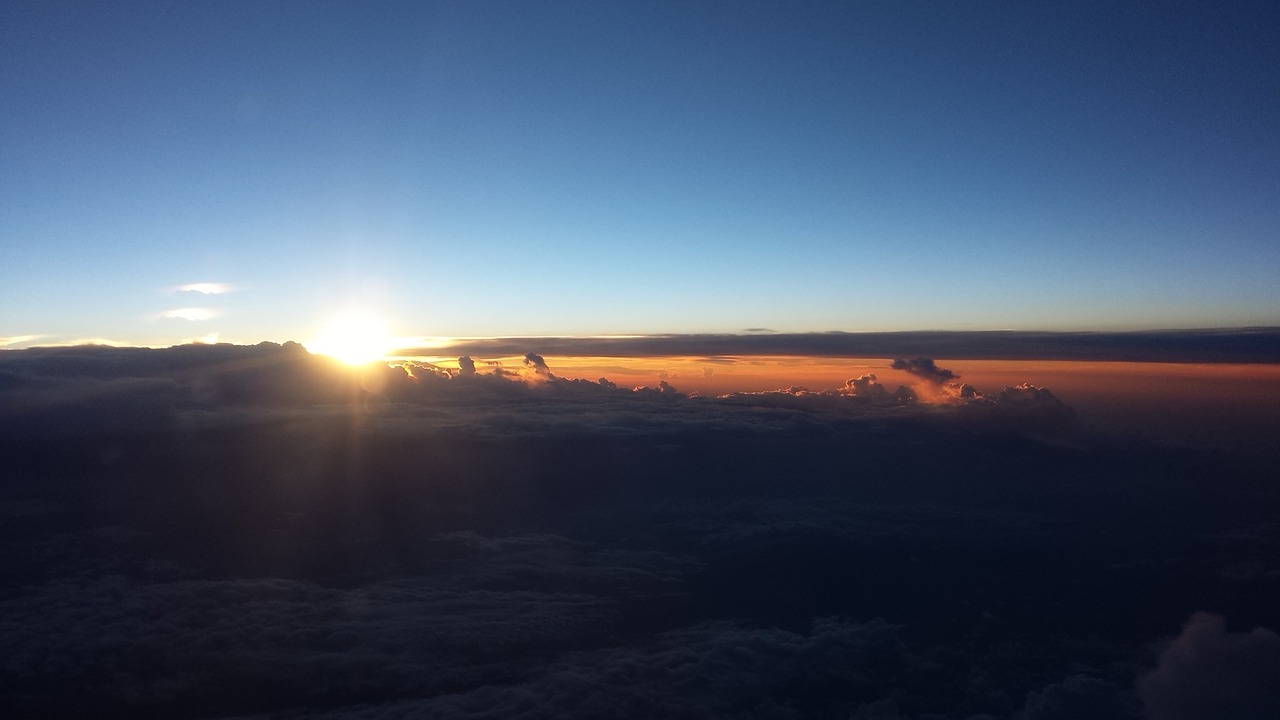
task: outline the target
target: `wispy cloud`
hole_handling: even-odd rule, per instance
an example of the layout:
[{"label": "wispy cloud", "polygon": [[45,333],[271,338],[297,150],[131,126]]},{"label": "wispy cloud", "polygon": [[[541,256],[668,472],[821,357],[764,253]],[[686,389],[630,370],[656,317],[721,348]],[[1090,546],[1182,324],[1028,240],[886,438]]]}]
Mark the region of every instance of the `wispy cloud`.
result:
[{"label": "wispy cloud", "polygon": [[196,282],[177,286],[171,289],[171,293],[185,293],[189,292],[210,295],[224,294],[232,292],[235,288],[231,285],[227,283],[215,282]]},{"label": "wispy cloud", "polygon": [[22,335],[16,336],[0,337],[0,347],[7,347],[13,345],[24,345],[45,336],[39,335]]},{"label": "wispy cloud", "polygon": [[200,321],[209,320],[217,317],[218,313],[212,309],[196,307],[189,307],[170,310],[162,313],[161,317],[165,319],[180,319],[190,321]]}]

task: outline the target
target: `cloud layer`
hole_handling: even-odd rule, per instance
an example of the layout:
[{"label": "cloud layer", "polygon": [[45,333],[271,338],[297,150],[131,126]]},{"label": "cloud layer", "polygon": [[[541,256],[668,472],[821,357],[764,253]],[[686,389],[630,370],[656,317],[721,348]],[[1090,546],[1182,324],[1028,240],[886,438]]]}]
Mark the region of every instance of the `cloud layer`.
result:
[{"label": "cloud layer", "polygon": [[[533,346],[546,355],[614,357],[771,355],[793,355],[839,357],[929,357],[955,359],[1083,360],[1095,361],[1280,363],[1280,328],[1258,328],[1124,332],[936,331],[910,332],[885,332],[767,333],[762,329],[747,329],[752,334],[705,334],[575,338],[522,338],[460,339],[450,346],[452,352],[484,356],[520,355]],[[404,354],[439,355],[438,348],[407,349]]]},{"label": "cloud layer", "polygon": [[545,356],[527,350],[506,366],[478,355],[449,363],[351,369],[290,344],[143,349],[55,348],[0,354],[0,566],[0,714],[9,717],[668,717],[989,720],[1188,718],[1242,706],[1267,711],[1275,636],[1269,629],[1230,633],[1207,609],[1245,627],[1276,628],[1280,501],[1267,469],[1176,444],[1122,443],[1081,433],[1051,391],[1024,385],[982,395],[930,360],[903,361],[915,370],[856,375],[840,387],[696,397],[663,380],[653,387],[560,377]]},{"label": "cloud layer", "polygon": [[1150,720],[1210,720],[1216,718],[1280,718],[1280,636],[1267,628],[1255,628],[1248,632],[1227,632],[1223,617],[1205,613],[1197,613],[1191,617],[1181,633],[1160,656],[1158,668],[1140,679],[1138,688]]},{"label": "cloud layer", "polygon": [[[526,352],[518,369],[461,356],[455,369],[411,361],[389,366],[375,364],[354,372],[292,343],[253,346],[181,346],[164,350],[132,348],[50,348],[0,355],[0,392],[7,401],[0,422],[13,433],[29,435],[50,432],[95,433],[123,419],[139,427],[160,427],[177,422],[211,422],[230,409],[295,410],[319,405],[337,407],[353,403],[380,413],[422,426],[445,420],[454,426],[468,422],[482,430],[501,420],[503,432],[541,432],[546,423],[582,424],[588,417],[600,428],[623,432],[631,422],[646,431],[657,424],[741,428],[765,420],[750,408],[771,407],[793,411],[792,423],[825,422],[827,418],[916,417],[990,424],[1012,416],[1042,426],[1069,421],[1071,412],[1047,390],[1027,386],[1010,388],[991,398],[968,387],[944,382],[957,376],[925,358],[893,363],[908,381],[923,379],[929,390],[923,397],[907,385],[891,390],[870,374],[851,379],[842,387],[823,391],[798,388],[759,393],[739,393],[719,398],[688,397],[664,379],[653,386],[621,387],[605,377],[594,381],[559,377],[538,353]],[[925,404],[944,400],[950,411]],[[447,419],[438,412],[447,406],[452,411]],[[778,418],[770,416],[765,427],[772,427]]]}]

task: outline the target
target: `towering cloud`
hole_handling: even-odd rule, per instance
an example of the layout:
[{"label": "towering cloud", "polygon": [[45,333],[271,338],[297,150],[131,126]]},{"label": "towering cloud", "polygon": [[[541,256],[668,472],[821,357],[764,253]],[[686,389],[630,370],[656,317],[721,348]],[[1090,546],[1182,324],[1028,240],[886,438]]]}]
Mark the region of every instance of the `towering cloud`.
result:
[{"label": "towering cloud", "polygon": [[530,369],[534,372],[535,376],[546,378],[551,376],[550,370],[543,357],[533,352],[528,352],[524,357],[523,362],[526,368]]},{"label": "towering cloud", "polygon": [[458,358],[459,371],[462,376],[471,376],[476,374],[475,364],[472,358],[466,354]]}]

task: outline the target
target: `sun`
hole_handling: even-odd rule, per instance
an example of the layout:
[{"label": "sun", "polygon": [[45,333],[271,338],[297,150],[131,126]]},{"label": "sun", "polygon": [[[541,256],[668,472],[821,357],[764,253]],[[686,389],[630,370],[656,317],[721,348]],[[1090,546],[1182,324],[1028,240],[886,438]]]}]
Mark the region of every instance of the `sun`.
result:
[{"label": "sun", "polygon": [[352,311],[338,316],[329,321],[319,335],[303,344],[309,352],[325,355],[354,366],[367,364],[384,358],[396,348],[397,340],[388,332],[386,322],[379,317],[362,312]]}]

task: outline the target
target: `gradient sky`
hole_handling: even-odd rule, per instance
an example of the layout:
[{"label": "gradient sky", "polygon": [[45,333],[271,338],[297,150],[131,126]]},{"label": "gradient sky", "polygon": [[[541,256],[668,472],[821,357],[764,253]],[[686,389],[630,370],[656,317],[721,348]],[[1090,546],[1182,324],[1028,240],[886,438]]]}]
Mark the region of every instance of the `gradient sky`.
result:
[{"label": "gradient sky", "polygon": [[[36,335],[42,343],[94,338],[164,344],[212,334],[234,342],[304,339],[337,313],[355,305],[384,318],[397,334],[451,336],[682,332],[956,329],[1127,329],[1280,325],[1280,44],[1280,15],[1270,3],[1087,2],[1032,6],[1021,2],[705,3],[81,3],[10,1],[0,11],[0,338]],[[230,292],[214,295],[173,290],[192,282],[225,283]],[[163,318],[186,307],[206,309],[207,319]]]}]

